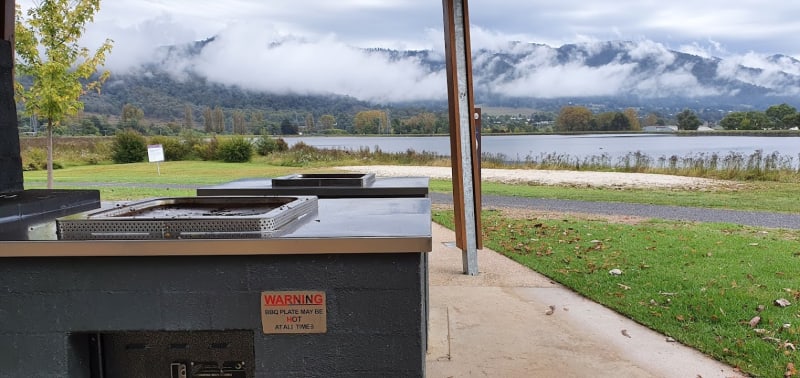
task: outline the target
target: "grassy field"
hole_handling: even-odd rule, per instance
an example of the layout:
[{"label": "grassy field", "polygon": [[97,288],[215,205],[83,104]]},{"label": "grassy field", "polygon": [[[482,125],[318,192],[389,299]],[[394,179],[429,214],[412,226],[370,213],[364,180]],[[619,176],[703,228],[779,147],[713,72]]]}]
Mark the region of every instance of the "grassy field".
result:
[{"label": "grassy field", "polygon": [[[218,184],[242,178],[261,177],[273,177],[294,173],[329,172],[335,169],[330,165],[320,165],[315,168],[271,165],[261,161],[234,164],[230,163],[198,161],[161,162],[159,176],[156,164],[149,163],[70,166],[54,172],[56,187],[67,188],[90,188],[99,189],[103,200],[126,200],[165,195],[193,195],[193,190],[180,188],[187,185],[197,186]],[[761,211],[799,213],[800,201],[796,201],[798,184],[759,181],[743,183],[734,189],[722,189],[707,191],[652,190],[634,189],[599,189],[556,186],[515,185],[483,182],[482,187],[484,195],[502,195],[527,197],[619,202]],[[46,187],[46,171],[30,171],[24,173],[25,186],[29,189]],[[451,181],[431,180],[431,191],[448,192],[452,190]],[[156,185],[171,188],[141,188],[136,186],[152,186]],[[95,183],[113,183],[117,186],[96,186]],[[133,184],[127,186],[118,184]]]},{"label": "grassy field", "polygon": [[[800,362],[795,346],[800,346],[800,314],[795,303],[800,299],[800,252],[798,231],[760,229],[728,224],[700,224],[681,222],[649,221],[633,224],[625,224],[599,219],[580,219],[572,217],[542,218],[532,214],[522,216],[489,210],[483,217],[483,233],[486,246],[638,322],[755,376],[780,377]],[[452,211],[434,211],[434,220],[449,227],[453,225]],[[773,304],[777,299],[786,299],[793,304],[785,308]],[[620,269],[623,274],[616,276],[608,273],[613,269]],[[762,319],[753,326],[749,324],[757,315]]]}]

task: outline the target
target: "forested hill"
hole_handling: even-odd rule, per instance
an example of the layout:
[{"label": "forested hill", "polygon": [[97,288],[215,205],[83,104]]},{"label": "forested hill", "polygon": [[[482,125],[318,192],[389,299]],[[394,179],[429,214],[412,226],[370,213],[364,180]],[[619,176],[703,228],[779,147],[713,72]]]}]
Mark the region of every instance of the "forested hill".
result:
[{"label": "forested hill", "polygon": [[140,71],[123,74],[115,74],[104,86],[100,95],[92,94],[85,96],[85,112],[106,115],[119,115],[123,106],[128,103],[140,108],[148,119],[180,123],[184,118],[187,104],[192,109],[196,120],[202,122],[201,117],[202,110],[207,107],[211,108],[220,107],[227,110],[259,111],[266,115],[266,120],[278,124],[284,119],[294,120],[298,117],[302,120],[308,113],[317,116],[328,114],[333,115],[341,122],[340,127],[344,128],[357,112],[371,108],[375,106],[351,97],[340,95],[313,96],[307,95],[277,94],[245,90],[239,87],[210,82],[204,78],[194,74],[189,74],[181,80],[177,80],[171,75],[162,71],[144,68]]},{"label": "forested hill", "polygon": [[[203,41],[161,48],[145,63],[126,72],[115,72],[104,86],[102,96],[91,95],[86,98],[86,112],[118,116],[124,104],[131,104],[143,110],[145,118],[168,122],[184,120],[187,106],[193,111],[194,119],[199,120],[204,109],[220,107],[227,113],[238,109],[246,113],[261,112],[268,122],[301,121],[304,116],[334,115],[340,129],[348,129],[355,114],[362,110],[393,108],[392,113],[407,113],[416,108],[441,112],[446,106],[445,64],[441,52],[365,49],[290,39],[282,41],[240,41],[259,53],[240,58],[241,50],[225,50],[238,41],[224,38],[210,38]],[[473,51],[475,101],[483,106],[534,109],[553,112],[568,104],[583,105],[599,112],[635,107],[643,111],[670,114],[689,108],[699,111],[712,110],[720,114],[738,110],[764,109],[780,102],[800,107],[800,61],[782,54],[764,57],[755,63],[744,60],[703,57],[671,50],[653,41],[610,41],[563,45],[557,48],[541,44],[513,42]],[[252,72],[263,71],[266,66],[270,70],[260,76]]]}]

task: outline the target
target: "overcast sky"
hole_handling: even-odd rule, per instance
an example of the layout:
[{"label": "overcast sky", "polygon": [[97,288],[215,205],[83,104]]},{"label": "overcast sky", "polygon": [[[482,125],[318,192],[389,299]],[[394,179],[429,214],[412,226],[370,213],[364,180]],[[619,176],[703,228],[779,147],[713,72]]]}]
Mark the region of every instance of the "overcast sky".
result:
[{"label": "overcast sky", "polygon": [[[427,49],[443,51],[442,16],[441,2],[434,0],[216,0],[105,0],[93,24],[89,25],[85,39],[87,46],[97,45],[105,38],[114,39],[115,47],[106,65],[113,70],[125,69],[151,56],[153,46],[173,45],[219,35],[221,42],[203,61],[210,76],[219,75],[218,80],[248,83],[255,80],[252,74],[265,67],[282,72],[266,79],[273,89],[291,90],[299,78],[316,71],[317,92],[342,92],[364,98],[372,96],[364,86],[390,84],[402,79],[423,85],[418,88],[403,88],[397,96],[419,97],[418,92],[425,92],[442,85],[443,75],[420,71],[413,63],[392,67],[392,73],[387,75],[388,62],[369,60],[352,47],[380,47],[396,49]],[[473,48],[501,49],[510,41],[541,43],[556,47],[569,43],[617,40],[644,41],[664,48],[700,55],[726,58],[738,62],[759,62],[762,57],[778,53],[800,58],[800,0],[780,0],[768,2],[762,0],[659,0],[469,0]],[[266,53],[259,48],[276,41],[292,41],[283,48]],[[232,78],[214,70],[251,73],[246,77]],[[343,73],[349,69],[364,79],[356,80]],[[17,0],[25,9],[33,0]]]}]

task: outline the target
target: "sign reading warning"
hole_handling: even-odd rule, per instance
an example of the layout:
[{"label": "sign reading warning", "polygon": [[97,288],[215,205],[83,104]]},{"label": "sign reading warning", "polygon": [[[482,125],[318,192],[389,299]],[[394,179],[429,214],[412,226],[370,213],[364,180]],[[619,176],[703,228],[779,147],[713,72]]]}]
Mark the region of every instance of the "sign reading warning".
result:
[{"label": "sign reading warning", "polygon": [[324,291],[270,291],[261,293],[261,315],[264,334],[307,333],[327,333],[327,318],[326,297]]}]

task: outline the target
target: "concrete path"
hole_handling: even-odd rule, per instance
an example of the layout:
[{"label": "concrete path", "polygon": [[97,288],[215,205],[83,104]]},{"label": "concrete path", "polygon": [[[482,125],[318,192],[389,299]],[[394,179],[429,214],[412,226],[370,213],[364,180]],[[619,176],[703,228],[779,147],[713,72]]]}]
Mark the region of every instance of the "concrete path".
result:
[{"label": "concrete path", "polygon": [[479,251],[478,263],[480,274],[474,277],[463,275],[461,251],[454,246],[455,237],[452,231],[433,223],[433,250],[430,255],[430,336],[427,360],[427,377],[670,377],[683,378],[742,377],[734,369],[681,344],[667,341],[667,337],[650,330],[569,290],[491,250]]}]

